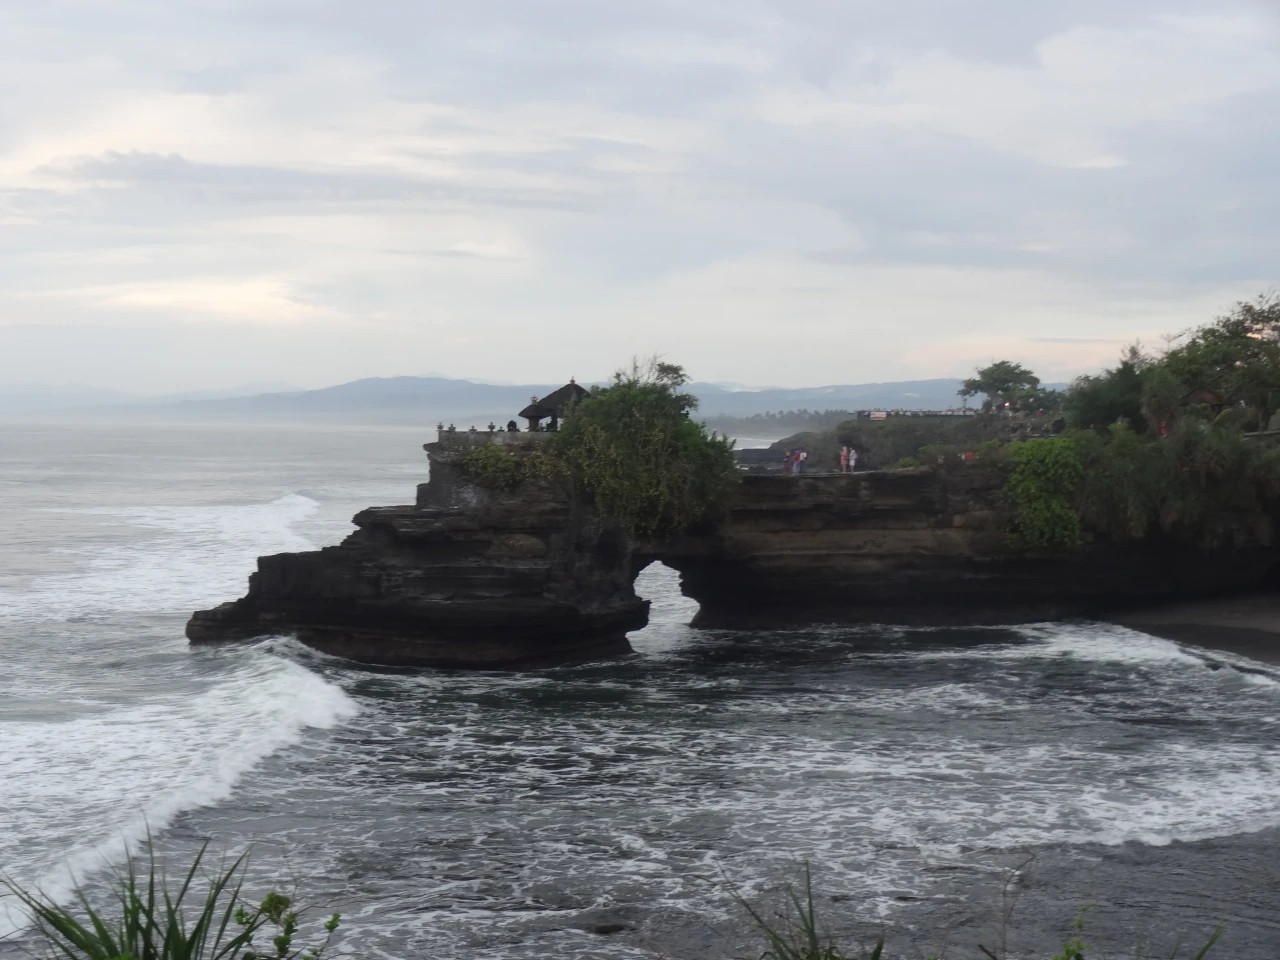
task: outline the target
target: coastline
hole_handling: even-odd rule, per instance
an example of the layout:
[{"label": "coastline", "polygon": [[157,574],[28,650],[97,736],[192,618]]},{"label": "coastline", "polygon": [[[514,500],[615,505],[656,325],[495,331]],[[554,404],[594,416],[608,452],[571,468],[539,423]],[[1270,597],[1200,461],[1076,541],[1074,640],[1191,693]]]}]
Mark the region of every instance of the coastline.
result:
[{"label": "coastline", "polygon": [[1169,640],[1210,650],[1238,655],[1271,665],[1280,666],[1280,593],[1260,592],[1236,597],[1206,599],[1138,609],[1108,618],[1113,623]]}]

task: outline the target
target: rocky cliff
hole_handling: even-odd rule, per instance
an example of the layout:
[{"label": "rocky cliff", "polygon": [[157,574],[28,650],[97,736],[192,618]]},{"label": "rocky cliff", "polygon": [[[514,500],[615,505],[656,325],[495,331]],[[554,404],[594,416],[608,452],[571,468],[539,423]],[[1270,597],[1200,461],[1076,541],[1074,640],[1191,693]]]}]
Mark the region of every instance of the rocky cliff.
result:
[{"label": "rocky cliff", "polygon": [[460,466],[471,438],[465,434],[429,446],[431,481],[420,486],[415,505],[367,508],[353,518],[358,529],[337,546],[311,552],[261,557],[245,598],[194,615],[187,627],[188,638],[197,643],[288,633],[323,651],[368,662],[469,667],[547,663],[629,650],[624,634],[647,622],[647,605],[632,590],[631,540],[622,528],[576,505],[566,491],[547,481],[530,481],[510,493],[484,489],[468,481]]},{"label": "rocky cliff", "polygon": [[1015,549],[1001,531],[999,477],[975,465],[949,471],[909,470],[808,477],[746,476],[716,529],[670,542],[635,544],[623,529],[594,513],[554,481],[528,480],[510,493],[485,489],[470,481],[460,465],[470,445],[493,442],[537,443],[527,435],[461,435],[428,445],[432,474],[413,505],[371,508],[355,516],[357,530],[340,545],[313,552],[262,557],[244,598],[194,615],[186,631],[194,643],[290,632],[319,649],[359,660],[381,663],[473,667],[543,663],[626,651],[626,632],[645,624],[648,605],[633,592],[634,575],[647,563],[661,560],[681,572],[683,592],[700,602],[699,624],[742,628],[833,621],[965,623],[1047,619],[1103,613],[1141,603],[1242,590],[1263,582],[1276,559],[1270,546],[1247,540],[1213,554],[1162,543],[1119,545],[1094,540],[1077,549],[1033,552]]},{"label": "rocky cliff", "polygon": [[1001,476],[975,464],[945,471],[922,469],[865,472],[848,476],[745,476],[727,516],[713,535],[667,544],[640,546],[641,562],[656,558],[681,571],[683,592],[700,603],[697,625],[741,627],[827,621],[939,624],[1013,622],[1095,615],[1159,599],[1223,593],[1259,585],[1276,560],[1272,548],[1247,540],[1230,550],[1208,552],[1167,543],[1115,544],[1087,535],[1083,546],[1069,550],[1026,551],[1009,541],[1000,507]]}]

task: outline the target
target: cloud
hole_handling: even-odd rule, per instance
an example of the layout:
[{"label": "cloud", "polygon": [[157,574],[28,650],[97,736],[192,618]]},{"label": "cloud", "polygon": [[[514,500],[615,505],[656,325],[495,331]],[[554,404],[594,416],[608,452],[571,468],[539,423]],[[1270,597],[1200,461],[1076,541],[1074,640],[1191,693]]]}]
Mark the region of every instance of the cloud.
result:
[{"label": "cloud", "polygon": [[[703,378],[749,382],[842,382],[963,373],[1003,350],[1057,378],[1114,361],[1118,345],[1199,322],[1273,284],[1280,255],[1280,133],[1257,121],[1280,108],[1280,20],[1265,3],[1170,0],[885,4],[868,0],[701,0],[623,5],[581,0],[353,4],[266,0],[160,4],[145,0],[54,0],[0,10],[0,321],[0,378],[65,380],[71,368],[104,385],[112,375],[164,389],[268,378],[307,384],[431,369],[520,381],[604,373],[634,353],[665,352]],[[152,360],[130,373],[103,368],[97,340],[64,336],[58,349],[38,329],[114,331]]]},{"label": "cloud", "polygon": [[1126,342],[1117,338],[1103,337],[1028,337],[1028,341],[1033,343],[1056,344],[1081,344],[1094,345],[1098,344],[1119,345]]},{"label": "cloud", "polygon": [[862,132],[884,127],[958,137],[1055,166],[1102,170],[1125,166],[1130,160],[1115,150],[1114,134],[1136,126],[1164,121],[1193,119],[1225,101],[1280,85],[1280,58],[1275,49],[1280,23],[1274,16],[1237,15],[1153,18],[1138,30],[1076,26],[1035,43],[1031,64],[1010,64],[964,58],[942,49],[899,54],[866,48],[823,89],[811,84],[780,86],[760,98],[761,117],[773,123],[797,125],[830,124]]},{"label": "cloud", "polygon": [[29,299],[75,304],[80,311],[100,314],[107,318],[112,315],[135,316],[148,313],[159,315],[174,323],[196,320],[226,320],[238,323],[292,323],[325,318],[328,314],[322,307],[304,302],[300,294],[279,279],[265,278],[185,278],[180,280],[132,282],[26,293]]}]

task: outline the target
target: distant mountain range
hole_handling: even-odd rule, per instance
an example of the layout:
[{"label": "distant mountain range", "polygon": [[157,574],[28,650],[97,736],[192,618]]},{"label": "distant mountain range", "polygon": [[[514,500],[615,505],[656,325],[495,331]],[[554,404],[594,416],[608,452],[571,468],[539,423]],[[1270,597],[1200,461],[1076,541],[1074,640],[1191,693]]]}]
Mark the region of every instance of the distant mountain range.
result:
[{"label": "distant mountain range", "polygon": [[[406,377],[362,379],[322,389],[247,392],[243,395],[191,394],[157,398],[139,398],[92,388],[40,386],[0,387],[0,419],[20,419],[32,416],[215,421],[317,421],[407,424],[455,423],[461,430],[493,421],[504,425],[536,396],[544,396],[562,384],[496,385],[444,377]],[[700,399],[700,418],[739,417],[784,410],[941,409],[956,406],[960,379],[927,380],[801,388],[742,388],[695,382],[688,387]]]},{"label": "distant mountain range", "polygon": [[241,397],[270,392],[300,392],[299,388],[281,383],[257,383],[228,388],[191,391],[161,396],[143,397],[116,390],[73,384],[22,383],[18,384],[0,384],[0,416],[9,418],[22,413],[94,412],[119,409],[162,408],[188,401],[213,400]]}]

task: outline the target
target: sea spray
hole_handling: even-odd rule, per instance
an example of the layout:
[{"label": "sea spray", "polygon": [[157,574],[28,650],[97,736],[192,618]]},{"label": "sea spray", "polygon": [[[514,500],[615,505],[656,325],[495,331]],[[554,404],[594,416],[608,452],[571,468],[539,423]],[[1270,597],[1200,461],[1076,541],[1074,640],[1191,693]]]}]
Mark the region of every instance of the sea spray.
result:
[{"label": "sea spray", "polygon": [[321,504],[298,494],[289,494],[267,503],[204,505],[173,507],[86,508],[76,512],[119,529],[114,536],[61,548],[68,571],[36,578],[21,591],[0,591],[0,624],[49,619],[67,621],[102,615],[163,610],[187,611],[241,590],[259,555],[313,549],[316,545],[296,531],[297,524],[316,514]]},{"label": "sea spray", "polygon": [[[241,648],[235,654],[240,663],[202,692],[190,697],[157,694],[146,702],[58,722],[0,725],[0,756],[4,756],[6,775],[0,782],[0,819],[15,826],[0,838],[0,857],[10,878],[56,897],[69,893],[76,881],[105,866],[119,863],[126,847],[136,848],[149,832],[161,832],[179,814],[227,799],[240,778],[270,754],[300,742],[308,728],[325,729],[356,715],[357,705],[341,688],[297,664],[263,651]],[[0,937],[11,931],[16,921],[12,916],[0,919]],[[60,836],[64,844],[52,858],[48,840]]]}]

